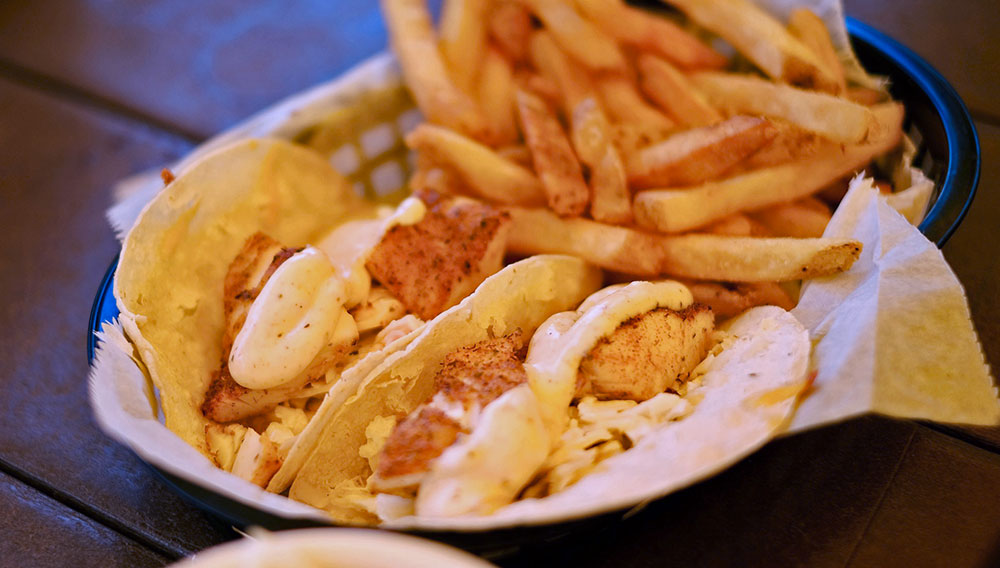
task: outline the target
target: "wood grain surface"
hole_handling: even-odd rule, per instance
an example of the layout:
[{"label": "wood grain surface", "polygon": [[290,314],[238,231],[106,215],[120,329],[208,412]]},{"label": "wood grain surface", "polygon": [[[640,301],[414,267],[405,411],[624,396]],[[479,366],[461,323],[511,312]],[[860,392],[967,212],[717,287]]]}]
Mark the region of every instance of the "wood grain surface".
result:
[{"label": "wood grain surface", "polygon": [[168,559],[79,512],[75,511],[5,474],[0,473],[0,515],[4,520],[0,527],[0,564],[7,566],[145,567],[162,566]]},{"label": "wood grain surface", "polygon": [[[180,157],[198,141],[289,95],[334,76],[384,47],[385,31],[375,1],[238,2],[234,0],[129,2],[106,0],[6,0],[0,4],[0,218],[5,238],[0,241],[0,325],[5,331],[0,356],[0,564],[158,565],[237,536],[228,526],[175,495],[141,460],[96,429],[87,406],[85,336],[91,301],[118,245],[103,219],[114,180]],[[777,441],[718,476],[652,504],[628,518],[558,540],[531,545],[496,562],[506,566],[574,565],[579,566],[801,565],[816,566],[1000,566],[1000,429],[933,425],[868,417]],[[1000,202],[1000,77],[995,68],[1000,53],[991,33],[1000,27],[1000,12],[992,0],[967,0],[959,4],[920,0],[906,2],[846,0],[847,12],[891,34],[928,59],[955,85],[976,118],[983,150],[982,179],[973,209],[943,251],[966,288],[988,361],[1000,367],[1000,242],[996,231]]]}]

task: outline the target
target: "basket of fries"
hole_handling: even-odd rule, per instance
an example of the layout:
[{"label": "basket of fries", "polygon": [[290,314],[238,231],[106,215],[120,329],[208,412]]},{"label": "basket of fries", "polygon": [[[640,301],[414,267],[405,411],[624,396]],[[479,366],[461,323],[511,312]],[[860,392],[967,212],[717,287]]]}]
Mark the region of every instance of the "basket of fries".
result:
[{"label": "basket of fries", "polygon": [[[969,114],[951,87],[919,57],[881,33],[844,17],[839,2],[815,1],[802,10],[785,1],[673,0],[641,8],[606,0],[447,1],[436,30],[422,0],[383,0],[394,55],[379,55],[338,79],[280,103],[213,139],[167,171],[124,180],[108,218],[124,240],[121,258],[106,276],[91,317],[91,401],[103,429],[132,448],[182,493],[236,525],[277,529],[335,524],[410,530],[479,551],[499,551],[601,522],[718,473],[780,435],[866,413],[990,425],[1000,419],[995,387],[969,319],[964,292],[938,251],[969,209],[978,179],[978,144]],[[930,330],[919,319],[931,312],[942,325]]]}]

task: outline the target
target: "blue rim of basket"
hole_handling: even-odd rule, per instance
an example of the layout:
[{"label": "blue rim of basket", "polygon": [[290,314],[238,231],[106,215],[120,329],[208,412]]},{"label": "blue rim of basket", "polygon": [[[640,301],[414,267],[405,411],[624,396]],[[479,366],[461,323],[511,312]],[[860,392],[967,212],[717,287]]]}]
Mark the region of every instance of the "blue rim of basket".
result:
[{"label": "blue rim of basket", "polygon": [[980,173],[980,148],[978,136],[970,113],[961,98],[948,81],[924,59],[894,39],[870,26],[848,16],[847,29],[856,48],[858,43],[871,47],[904,72],[928,98],[942,122],[948,149],[947,165],[939,191],[939,195],[919,226],[920,231],[930,240],[942,247],[955,231],[971,206],[978,184]]},{"label": "blue rim of basket", "polygon": [[[949,152],[945,181],[933,206],[919,227],[922,233],[941,247],[953,233],[969,209],[978,183],[980,163],[979,142],[970,114],[959,96],[947,81],[921,57],[895,40],[871,27],[848,16],[847,26],[852,42],[859,42],[879,51],[907,74],[929,98],[943,121]],[[315,522],[281,518],[228,499],[178,478],[150,465],[153,472],[191,503],[237,526],[256,524],[278,528],[296,528],[302,526],[315,526]],[[113,280],[119,258],[117,254],[102,278],[90,315],[87,342],[88,363],[93,365],[97,340],[96,332],[100,331],[102,323],[112,321],[119,313],[112,294]],[[956,156],[973,156],[972,160],[961,162]]]}]

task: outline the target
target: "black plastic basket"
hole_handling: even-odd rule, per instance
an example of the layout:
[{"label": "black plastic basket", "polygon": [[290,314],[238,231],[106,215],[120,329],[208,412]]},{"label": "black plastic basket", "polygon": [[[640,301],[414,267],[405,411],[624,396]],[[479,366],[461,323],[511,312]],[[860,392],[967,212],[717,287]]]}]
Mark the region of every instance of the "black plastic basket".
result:
[{"label": "black plastic basket", "polygon": [[[937,184],[927,213],[918,228],[932,241],[942,246],[957,228],[971,205],[978,182],[981,158],[978,139],[973,122],[962,100],[948,82],[922,58],[892,38],[861,22],[848,17],[847,26],[854,49],[866,69],[871,73],[888,77],[893,98],[904,103],[907,110],[906,131],[918,148],[915,164]],[[527,543],[537,544],[602,525],[622,517],[624,510],[582,520],[532,527],[518,527],[489,532],[467,533],[450,532],[436,533],[413,531],[416,535],[439,540],[480,554],[495,555],[510,552]],[[236,527],[260,526],[272,530],[279,530],[327,525],[313,521],[281,518],[232,500],[152,467],[162,479],[199,508],[210,512]],[[116,257],[105,275],[92,308],[87,344],[88,360],[93,362],[96,339],[94,334],[104,322],[113,320],[119,314],[112,294],[112,281],[117,262]]]}]

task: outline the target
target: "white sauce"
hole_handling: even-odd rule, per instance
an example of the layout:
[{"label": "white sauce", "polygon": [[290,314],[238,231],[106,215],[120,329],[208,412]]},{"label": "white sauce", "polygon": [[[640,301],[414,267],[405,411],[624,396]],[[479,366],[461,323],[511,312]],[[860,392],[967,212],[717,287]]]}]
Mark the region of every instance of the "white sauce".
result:
[{"label": "white sauce", "polygon": [[329,259],[317,249],[308,247],[284,262],[271,277],[251,306],[245,323],[236,338],[229,359],[229,369],[235,381],[246,388],[257,389],[273,388],[289,382],[301,373],[330,339],[342,318],[349,317],[343,309],[347,297],[344,282],[337,274]]}]

